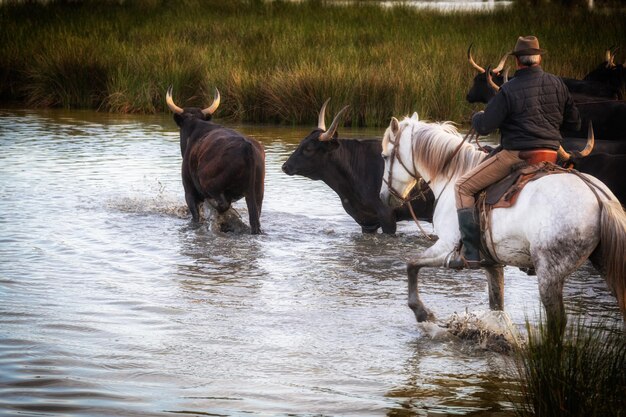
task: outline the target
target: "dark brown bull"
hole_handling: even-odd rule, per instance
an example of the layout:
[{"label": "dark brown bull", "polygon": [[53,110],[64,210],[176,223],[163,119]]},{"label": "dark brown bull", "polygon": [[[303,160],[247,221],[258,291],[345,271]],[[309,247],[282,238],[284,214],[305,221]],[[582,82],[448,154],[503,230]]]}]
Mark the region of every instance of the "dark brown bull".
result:
[{"label": "dark brown bull", "polygon": [[231,129],[226,128],[211,121],[212,115],[219,105],[220,97],[217,88],[213,103],[207,109],[177,107],[172,98],[172,86],[169,87],[166,98],[167,105],[174,114],[174,120],[180,128],[180,146],[182,158],[182,178],[186,201],[194,221],[199,221],[199,207],[205,200],[220,213],[226,212],[230,207],[232,202],[245,197],[252,234],[260,234],[260,217],[264,192],[265,162],[265,154],[263,146],[257,141]]}]

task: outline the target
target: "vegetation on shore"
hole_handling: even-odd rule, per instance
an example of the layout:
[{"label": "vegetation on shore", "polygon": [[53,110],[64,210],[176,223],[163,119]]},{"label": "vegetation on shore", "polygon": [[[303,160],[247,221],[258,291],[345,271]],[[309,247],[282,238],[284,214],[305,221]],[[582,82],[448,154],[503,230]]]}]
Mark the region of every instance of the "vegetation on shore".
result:
[{"label": "vegetation on shore", "polygon": [[322,1],[295,2],[250,0],[188,0],[176,2],[147,0],[119,2],[80,1],[6,2],[0,4],[0,102],[16,101],[30,107],[92,108],[107,112],[148,113],[165,111],[164,94],[170,84],[174,85],[174,98],[179,105],[206,105],[211,102],[215,86],[222,92],[222,103],[216,116],[244,121],[292,124],[315,123],[320,106],[330,96],[329,115],[348,103],[351,107],[346,123],[356,126],[385,126],[392,115],[399,116],[417,111],[422,118],[466,122],[475,107],[464,100],[475,73],[466,60],[467,47],[474,42],[474,57],[481,66],[495,65],[520,35],[535,34],[549,52],[543,68],[558,75],[580,78],[603,60],[605,50],[612,46],[626,47],[626,12],[592,13],[583,8],[565,9],[552,5],[522,6],[485,13],[440,13],[401,6],[386,8],[371,1],[342,6]]},{"label": "vegetation on shore", "polygon": [[513,357],[515,377],[519,382],[519,392],[515,392],[512,401],[515,405],[516,414],[521,417],[532,417],[536,416],[549,417],[617,417],[626,415],[626,337],[621,329],[610,329],[601,324],[586,322],[580,317],[575,323],[569,326],[562,340],[555,340],[548,333],[548,329],[540,321],[536,328],[527,322],[528,339],[526,344],[518,347]]}]

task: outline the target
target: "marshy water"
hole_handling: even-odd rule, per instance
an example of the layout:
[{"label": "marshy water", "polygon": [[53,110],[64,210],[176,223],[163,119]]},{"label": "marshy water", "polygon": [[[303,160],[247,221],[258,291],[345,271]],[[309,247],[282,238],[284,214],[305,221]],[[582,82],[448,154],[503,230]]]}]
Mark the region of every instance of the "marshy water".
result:
[{"label": "marshy water", "polygon": [[[412,223],[402,223],[396,236],[365,235],[343,210],[336,195],[325,184],[283,174],[279,168],[310,129],[239,125],[239,129],[264,143],[267,155],[266,191],[261,222],[265,234],[258,236],[224,234],[191,224],[183,198],[177,128],[170,116],[122,116],[85,112],[0,110],[0,415],[159,416],[163,415],[366,416],[513,415],[505,390],[512,385],[506,358],[465,341],[431,338],[419,328],[406,304],[405,259],[428,244]],[[489,309],[483,273],[425,270],[420,283],[423,300],[443,321],[455,312]],[[586,264],[566,283],[565,296],[567,310],[613,321],[621,320],[619,311],[602,278]],[[522,328],[526,317],[536,321],[539,309],[536,278],[507,267],[505,307],[515,325]],[[340,136],[380,136],[383,130],[343,131]],[[235,205],[247,223],[243,200]]]}]

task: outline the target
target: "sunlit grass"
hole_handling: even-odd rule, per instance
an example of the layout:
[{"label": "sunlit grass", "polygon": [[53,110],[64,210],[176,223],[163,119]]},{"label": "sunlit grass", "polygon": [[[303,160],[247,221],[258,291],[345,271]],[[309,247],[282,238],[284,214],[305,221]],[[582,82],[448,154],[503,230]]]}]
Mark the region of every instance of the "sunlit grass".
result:
[{"label": "sunlit grass", "polygon": [[536,329],[527,324],[528,336],[527,344],[518,348],[514,357],[516,376],[520,382],[520,396],[513,399],[517,415],[524,417],[538,416],[547,417],[606,417],[626,415],[626,337],[621,329],[610,329],[605,326],[580,320],[569,326],[562,340],[556,341],[548,333],[547,327],[540,323]]},{"label": "sunlit grass", "polygon": [[165,112],[164,96],[167,86],[174,85],[174,99],[181,105],[205,105],[211,101],[214,87],[221,89],[223,100],[217,115],[242,121],[293,124],[314,123],[323,100],[332,96],[329,115],[348,103],[351,107],[347,120],[351,125],[385,126],[392,115],[399,116],[417,111],[424,119],[466,122],[473,109],[464,99],[474,73],[464,56],[470,41],[475,43],[475,57],[481,65],[496,64],[503,53],[511,48],[519,35],[535,33],[549,52],[543,67],[562,76],[581,77],[602,60],[604,50],[612,45],[626,46],[626,13],[597,14],[553,8],[503,10],[482,14],[444,14],[415,10],[408,7],[380,8],[373,1],[343,7],[320,1],[297,3],[284,2],[196,0],[173,2],[147,0],[136,2],[99,2],[3,3],[0,7],[0,99],[17,100],[32,106],[53,106],[71,108],[91,108],[114,112]]}]

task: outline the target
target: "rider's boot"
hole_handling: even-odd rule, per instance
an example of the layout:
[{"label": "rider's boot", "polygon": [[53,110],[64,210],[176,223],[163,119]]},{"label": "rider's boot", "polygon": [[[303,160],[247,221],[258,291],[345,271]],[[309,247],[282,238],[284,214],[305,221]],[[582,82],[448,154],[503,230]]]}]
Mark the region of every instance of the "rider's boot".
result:
[{"label": "rider's boot", "polygon": [[481,265],[480,253],[479,249],[480,243],[480,227],[477,209],[473,207],[471,208],[465,208],[457,210],[462,243],[462,248],[463,254],[461,255],[460,251],[456,253],[454,257],[450,259],[447,265],[449,268],[458,269],[468,268],[469,269],[479,269]]}]

